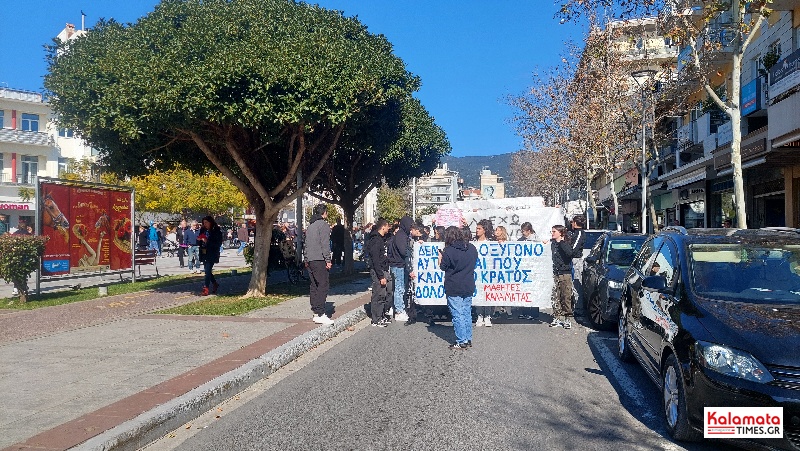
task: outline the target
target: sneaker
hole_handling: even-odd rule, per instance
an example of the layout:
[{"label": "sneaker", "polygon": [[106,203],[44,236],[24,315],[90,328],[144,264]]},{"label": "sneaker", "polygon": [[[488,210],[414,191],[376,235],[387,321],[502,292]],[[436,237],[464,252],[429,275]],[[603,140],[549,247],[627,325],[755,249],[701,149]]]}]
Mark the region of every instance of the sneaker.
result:
[{"label": "sneaker", "polygon": [[466,343],[454,343],[449,346],[449,349],[454,350],[465,350],[468,348],[468,344]]},{"label": "sneaker", "polygon": [[562,323],[562,327],[565,329],[571,329],[571,322],[568,320]]},{"label": "sneaker", "polygon": [[203,287],[203,288],[200,295],[202,296],[206,296],[209,295],[209,291],[208,287]]},{"label": "sneaker", "polygon": [[12,293],[13,296],[18,296],[19,294],[19,292],[17,288],[13,288]]},{"label": "sneaker", "polygon": [[402,311],[404,312],[397,313],[395,316],[395,320],[399,322],[403,322],[408,321],[409,318],[406,312]]},{"label": "sneaker", "polygon": [[394,312],[393,308],[389,308],[387,312],[387,315],[391,318],[393,318],[394,314]]},{"label": "sneaker", "polygon": [[382,321],[388,324],[392,322],[393,320],[391,316],[384,316],[382,319]]},{"label": "sneaker", "polygon": [[371,323],[371,326],[375,327],[379,327],[384,328],[389,326],[384,322],[381,321],[377,323]]},{"label": "sneaker", "polygon": [[487,317],[484,317],[484,321],[483,325],[486,327],[492,327],[492,322],[490,317],[489,316],[485,316]]},{"label": "sneaker", "polygon": [[558,318],[554,318],[550,324],[549,323],[549,327],[559,327],[563,325],[563,324]]},{"label": "sneaker", "polygon": [[472,347],[473,345],[472,346],[472,342],[473,341],[469,340],[466,342],[466,346],[468,347]]},{"label": "sneaker", "polygon": [[480,327],[484,325],[484,317],[480,315],[479,315],[476,322],[475,327]]},{"label": "sneaker", "polygon": [[314,323],[325,325],[330,325],[334,324],[334,321],[324,314],[320,314],[322,315],[315,315],[312,319]]}]

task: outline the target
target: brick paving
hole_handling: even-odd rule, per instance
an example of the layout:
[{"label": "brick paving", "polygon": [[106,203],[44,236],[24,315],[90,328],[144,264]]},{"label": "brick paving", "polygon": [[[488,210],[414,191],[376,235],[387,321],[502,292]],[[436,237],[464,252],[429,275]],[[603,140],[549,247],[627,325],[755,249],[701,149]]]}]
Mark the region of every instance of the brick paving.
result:
[{"label": "brick paving", "polygon": [[[67,449],[179,396],[274,349],[318,326],[311,322],[307,295],[239,317],[196,317],[185,315],[164,315],[147,313],[196,300],[197,278],[190,283],[152,291],[115,296],[66,305],[0,315],[0,403],[0,447],[6,450],[37,449],[46,450]],[[328,302],[337,317],[368,302],[367,281],[360,280],[333,288]],[[242,292],[246,289],[249,275],[224,278],[221,291]]]}]

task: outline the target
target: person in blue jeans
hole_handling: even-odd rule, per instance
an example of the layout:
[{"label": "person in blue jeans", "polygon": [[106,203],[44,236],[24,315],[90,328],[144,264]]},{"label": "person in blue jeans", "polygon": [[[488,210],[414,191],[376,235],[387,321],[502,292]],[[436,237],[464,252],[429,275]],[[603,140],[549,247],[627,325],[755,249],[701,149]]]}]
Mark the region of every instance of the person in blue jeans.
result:
[{"label": "person in blue jeans", "polygon": [[444,288],[452,318],[456,339],[455,343],[449,346],[452,350],[463,350],[472,346],[472,320],[471,316],[472,298],[476,290],[474,275],[478,254],[476,247],[467,241],[465,236],[460,229],[454,226],[450,226],[445,231],[445,247],[439,250],[439,261],[440,269],[445,272],[444,281]]},{"label": "person in blue jeans", "polygon": [[156,226],[153,222],[151,222],[148,234],[149,244],[149,249],[156,251],[157,255],[161,257],[161,251],[160,244],[161,236],[160,232]]},{"label": "person in blue jeans", "polygon": [[406,215],[401,218],[399,227],[393,236],[389,239],[387,252],[389,261],[389,267],[394,283],[393,297],[394,319],[399,322],[404,322],[409,320],[408,314],[405,311],[404,295],[410,272],[407,266],[408,260],[407,260],[411,229],[413,225],[413,219]]},{"label": "person in blue jeans", "polygon": [[220,228],[212,216],[207,216],[202,219],[203,226],[198,238],[198,242],[200,246],[200,260],[203,264],[204,272],[204,286],[200,295],[216,294],[219,286],[213,274],[213,265],[219,262],[220,256],[220,248],[223,240],[223,236]]}]

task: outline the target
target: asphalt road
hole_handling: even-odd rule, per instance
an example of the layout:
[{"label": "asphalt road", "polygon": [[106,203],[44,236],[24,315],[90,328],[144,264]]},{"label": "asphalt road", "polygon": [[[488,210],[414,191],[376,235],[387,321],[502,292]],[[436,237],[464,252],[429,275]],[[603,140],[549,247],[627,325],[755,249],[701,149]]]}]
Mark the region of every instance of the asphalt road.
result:
[{"label": "asphalt road", "polygon": [[147,451],[164,450],[459,449],[544,449],[589,450],[627,449],[704,450],[725,448],[714,444],[676,444],[667,437],[660,412],[659,391],[638,366],[619,362],[615,354],[615,334],[595,332],[579,326],[569,330],[548,328],[549,315],[541,313],[541,322],[517,321],[474,330],[474,348],[462,352],[446,349],[453,336],[449,322],[431,327],[422,322],[412,326],[394,324],[385,329],[369,327],[364,320],[354,332],[348,332],[302,357],[266,380],[147,447]]}]

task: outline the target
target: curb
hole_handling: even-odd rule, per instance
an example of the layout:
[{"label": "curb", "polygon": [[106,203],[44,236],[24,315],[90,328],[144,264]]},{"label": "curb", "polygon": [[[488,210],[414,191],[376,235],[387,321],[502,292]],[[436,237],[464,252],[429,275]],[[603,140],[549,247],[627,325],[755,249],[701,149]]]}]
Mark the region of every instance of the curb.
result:
[{"label": "curb", "polygon": [[335,320],[334,324],[328,327],[318,327],[265,354],[182,395],[86,441],[72,449],[97,451],[116,450],[136,450],[145,446],[198,417],[223,401],[232,397],[319,345],[359,322],[367,316],[363,307],[358,307]]}]

